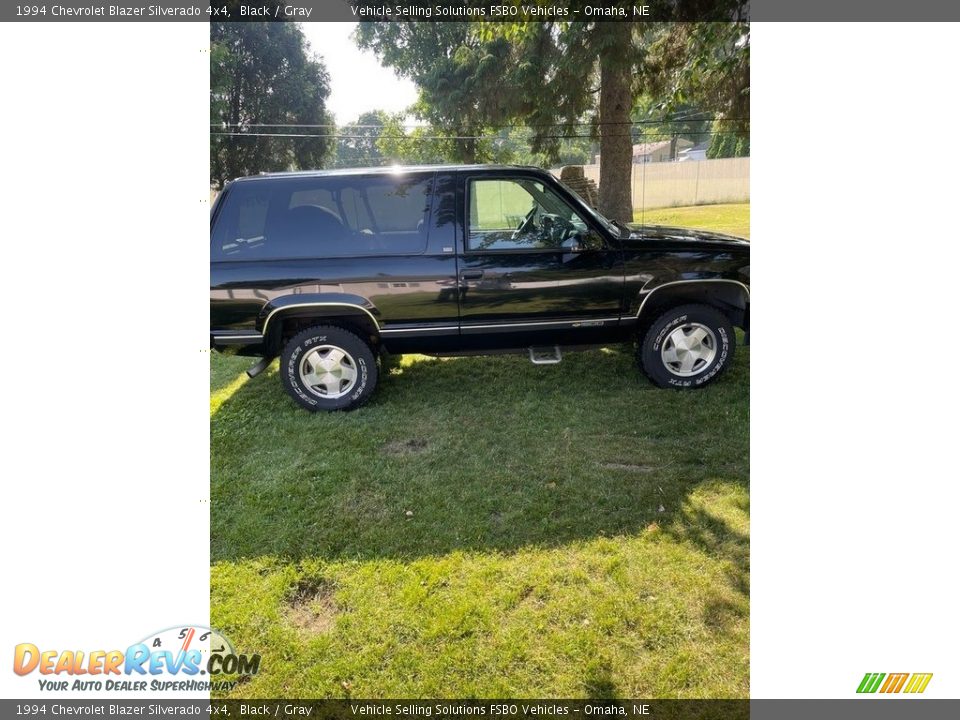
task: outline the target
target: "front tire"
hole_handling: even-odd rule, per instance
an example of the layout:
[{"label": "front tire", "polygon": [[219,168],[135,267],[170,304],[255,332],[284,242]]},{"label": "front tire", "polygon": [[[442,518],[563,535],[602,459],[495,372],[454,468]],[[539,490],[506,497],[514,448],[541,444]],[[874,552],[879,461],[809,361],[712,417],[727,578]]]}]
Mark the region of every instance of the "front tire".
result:
[{"label": "front tire", "polygon": [[376,359],[369,345],[352,332],[336,326],[316,326],[303,331],[287,342],[281,356],[280,368],[282,382],[289,395],[302,407],[313,412],[355,409],[368,400],[376,387],[378,376]]},{"label": "front tire", "polygon": [[684,305],[667,311],[657,318],[640,342],[638,356],[641,368],[654,384],[666,388],[701,388],[717,379],[732,361],[735,349],[734,327],[726,316],[714,308],[704,305]]}]

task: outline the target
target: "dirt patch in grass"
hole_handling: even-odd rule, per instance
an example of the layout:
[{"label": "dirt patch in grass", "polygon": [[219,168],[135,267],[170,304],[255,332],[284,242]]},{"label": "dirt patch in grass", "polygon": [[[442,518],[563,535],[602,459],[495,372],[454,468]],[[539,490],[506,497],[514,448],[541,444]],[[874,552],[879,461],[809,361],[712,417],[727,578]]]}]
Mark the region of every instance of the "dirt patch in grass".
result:
[{"label": "dirt patch in grass", "polygon": [[350,517],[363,517],[369,522],[382,520],[390,514],[384,494],[374,490],[358,489],[341,497],[339,503],[339,511]]},{"label": "dirt patch in grass", "polygon": [[338,610],[333,599],[333,586],[322,580],[305,579],[298,582],[288,598],[285,615],[292,624],[301,630],[311,633],[324,633],[330,630],[333,626]]},{"label": "dirt patch in grass", "polygon": [[386,444],[383,449],[384,454],[394,456],[402,456],[421,453],[426,450],[428,443],[423,439],[415,438],[404,441],[393,441]]}]

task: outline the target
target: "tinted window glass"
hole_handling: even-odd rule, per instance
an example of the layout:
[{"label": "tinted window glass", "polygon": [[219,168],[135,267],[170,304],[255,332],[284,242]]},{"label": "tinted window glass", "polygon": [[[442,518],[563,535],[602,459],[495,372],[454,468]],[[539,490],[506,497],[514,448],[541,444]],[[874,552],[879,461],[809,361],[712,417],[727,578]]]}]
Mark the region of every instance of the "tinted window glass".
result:
[{"label": "tinted window glass", "polygon": [[542,183],[527,179],[472,180],[469,185],[469,223],[468,246],[470,250],[485,250],[560,249],[567,240],[584,235],[588,227],[571,205]]},{"label": "tinted window glass", "polygon": [[219,213],[214,232],[212,254],[215,260],[233,260],[422,253],[426,247],[431,179],[422,177],[348,177],[282,179],[257,182],[238,182],[231,188]]}]

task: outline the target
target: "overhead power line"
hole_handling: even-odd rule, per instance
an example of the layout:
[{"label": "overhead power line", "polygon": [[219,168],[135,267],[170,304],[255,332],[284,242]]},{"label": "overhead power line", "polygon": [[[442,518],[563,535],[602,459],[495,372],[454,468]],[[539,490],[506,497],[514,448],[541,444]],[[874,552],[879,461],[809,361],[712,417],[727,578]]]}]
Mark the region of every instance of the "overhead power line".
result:
[{"label": "overhead power line", "polygon": [[[211,132],[211,136],[242,137],[263,137],[316,139],[320,138],[376,141],[380,139],[415,141],[428,140],[507,140],[493,135],[381,135],[376,136],[364,135],[349,135],[333,133],[263,133],[241,132]],[[563,135],[543,135],[539,139],[557,139],[561,140],[582,138],[591,139],[595,137],[591,134],[565,134]],[[703,135],[746,134],[747,131],[732,130],[724,131],[689,133],[675,133],[673,134]],[[661,136],[666,137],[673,137],[664,133],[656,133],[647,137]]]},{"label": "overhead power line", "polygon": [[[527,128],[616,126],[617,125],[637,126],[648,125],[666,125],[692,121],[715,122],[745,122],[740,118],[720,118],[712,117],[702,118],[688,117],[679,119],[611,122],[569,122],[530,124],[510,124],[484,125],[484,127],[494,129]],[[209,127],[228,128],[246,127],[253,128],[306,128],[310,129],[327,128],[375,129],[385,127],[383,124],[358,124],[348,123],[339,125],[335,123],[303,124],[289,123],[223,123],[211,123]],[[408,129],[415,129],[431,126],[425,124],[405,123],[393,126]]]}]

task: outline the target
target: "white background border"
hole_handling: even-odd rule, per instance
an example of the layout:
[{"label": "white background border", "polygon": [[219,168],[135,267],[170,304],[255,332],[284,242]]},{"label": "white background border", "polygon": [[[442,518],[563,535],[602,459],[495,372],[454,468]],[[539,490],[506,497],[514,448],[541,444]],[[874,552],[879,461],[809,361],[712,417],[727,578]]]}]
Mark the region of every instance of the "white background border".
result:
[{"label": "white background border", "polygon": [[0,688],[5,697],[40,697],[37,672],[22,679],[12,673],[13,647],[27,641],[45,650],[122,650],[150,633],[177,624],[209,624],[208,135],[209,25],[190,23],[6,23],[0,30],[0,59],[2,63],[3,231],[0,272],[4,312],[0,378],[3,413],[2,468],[3,621],[0,627]]},{"label": "white background border", "polygon": [[[934,672],[927,697],[959,697],[955,584],[958,494],[955,369],[960,341],[955,325],[958,232],[956,32],[952,25],[820,25],[754,24],[752,53],[753,328],[752,337],[752,691],[755,697],[851,697],[863,672]],[[207,290],[208,162],[208,28],[204,23],[44,24],[2,26],[4,244],[0,276],[4,296],[2,526],[5,598],[0,653],[25,640],[45,647],[113,649],[172,623],[209,621]],[[0,671],[3,696],[29,697],[36,683]]]},{"label": "white background border", "polygon": [[960,697],[960,624],[957,619],[958,480],[957,381],[960,335],[957,331],[960,186],[957,181],[960,158],[955,129],[960,117],[956,80],[957,28],[948,24],[757,24],[752,27],[751,570],[751,692],[756,698],[852,698],[865,672],[933,672],[925,697]]}]

